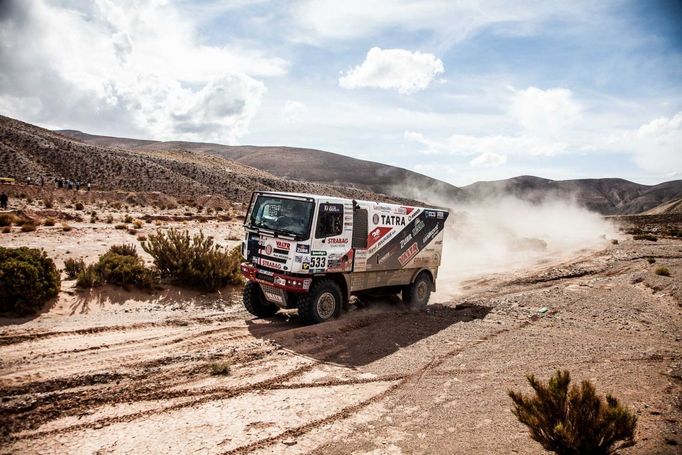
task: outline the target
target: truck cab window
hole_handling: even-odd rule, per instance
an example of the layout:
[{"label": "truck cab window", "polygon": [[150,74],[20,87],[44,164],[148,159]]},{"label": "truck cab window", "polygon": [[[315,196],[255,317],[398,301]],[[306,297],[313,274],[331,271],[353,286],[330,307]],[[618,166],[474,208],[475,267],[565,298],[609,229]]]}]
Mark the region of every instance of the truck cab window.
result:
[{"label": "truck cab window", "polygon": [[320,208],[318,217],[318,221],[316,229],[316,238],[323,238],[341,235],[343,231],[343,204],[320,204]]}]

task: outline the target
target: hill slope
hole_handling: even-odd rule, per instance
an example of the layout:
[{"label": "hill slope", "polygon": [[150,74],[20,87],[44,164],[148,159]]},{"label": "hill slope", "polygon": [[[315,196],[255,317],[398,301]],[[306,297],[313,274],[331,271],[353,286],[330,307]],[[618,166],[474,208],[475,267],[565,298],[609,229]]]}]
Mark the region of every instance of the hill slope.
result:
[{"label": "hill slope", "polygon": [[258,169],[215,156],[187,151],[129,150],[96,144],[85,144],[67,136],[6,117],[0,115],[0,167],[2,174],[23,180],[29,176],[36,179],[42,176],[46,178],[63,177],[92,183],[96,188],[133,191],[158,191],[181,198],[190,198],[205,194],[220,194],[241,202],[248,201],[253,190],[266,190],[304,192],[369,199],[388,199],[373,194],[365,190],[289,180],[284,179]]},{"label": "hill slope", "polygon": [[384,164],[358,159],[320,150],[277,146],[229,146],[217,144],[175,141],[163,142],[91,135],[74,130],[61,130],[60,133],[80,141],[92,144],[127,148],[138,151],[164,150],[169,151],[191,151],[222,157],[243,165],[251,166],[284,178],[302,181],[354,187],[374,192],[401,196],[395,187],[405,184],[419,188],[429,188],[449,198],[458,198],[463,195],[457,187],[433,178],[408,170]]},{"label": "hill slope", "polygon": [[485,182],[477,182],[463,188],[468,198],[472,199],[484,195],[496,195],[511,194],[524,199],[534,201],[553,196],[575,198],[577,202],[593,210],[606,215],[629,214],[637,214],[648,210],[675,199],[682,198],[682,180],[671,181],[655,185],[642,185],[622,179],[611,178],[597,179],[583,179],[556,181],[530,176],[521,176],[504,180]]}]

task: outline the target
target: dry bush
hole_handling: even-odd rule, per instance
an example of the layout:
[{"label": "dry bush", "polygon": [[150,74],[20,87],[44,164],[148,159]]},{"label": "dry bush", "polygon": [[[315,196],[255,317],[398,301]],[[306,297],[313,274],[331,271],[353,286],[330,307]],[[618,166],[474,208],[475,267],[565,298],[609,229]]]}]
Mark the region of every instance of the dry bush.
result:
[{"label": "dry bush", "polygon": [[128,289],[132,286],[142,289],[153,289],[159,285],[159,277],[156,271],[145,267],[143,260],[138,256],[134,245],[113,245],[104,255],[100,256],[98,262],[90,265],[80,272],[77,278],[77,286],[84,288],[98,287],[106,283]]},{"label": "dry bush", "polygon": [[112,224],[114,220],[114,219],[112,215],[108,215],[106,219],[106,223],[108,224]]},{"label": "dry bush", "polygon": [[182,231],[175,229],[171,229],[165,232],[159,231],[155,234],[150,234],[147,241],[142,243],[142,248],[154,258],[154,263],[162,275],[169,278],[179,284],[197,288],[208,291],[214,291],[228,284],[236,284],[241,282],[240,264],[242,259],[239,247],[229,251],[223,251],[221,246],[214,244],[212,238],[204,236],[203,231],[191,238],[188,231]]},{"label": "dry bush", "polygon": [[231,370],[231,365],[227,362],[214,362],[210,364],[211,373],[214,375],[229,375]]},{"label": "dry bush", "polygon": [[51,218],[47,218],[44,222],[44,225],[49,227],[54,226],[55,226],[55,220]]},{"label": "dry bush", "polygon": [[137,235],[137,230],[131,228],[127,230],[128,234],[133,235]]},{"label": "dry bush", "polygon": [[655,263],[656,261],[656,259],[652,257],[648,257],[647,260],[648,263],[651,264]]},{"label": "dry bush", "polygon": [[85,264],[84,260],[80,258],[76,259],[69,258],[64,261],[64,271],[67,275],[67,279],[71,280],[76,279],[79,274],[85,269]]},{"label": "dry bush", "polygon": [[0,214],[0,227],[10,226],[18,221],[18,219],[15,215],[11,214],[3,213],[5,214]]},{"label": "dry bush", "polygon": [[[596,395],[595,387],[588,381],[584,381],[578,386],[572,386],[569,391],[570,375],[568,371],[557,371],[545,385],[529,374],[527,378],[536,396],[528,396],[512,391],[507,392],[513,401],[512,413],[525,425],[530,429],[531,438],[539,442],[545,449],[561,455],[575,455],[580,454],[603,455],[614,453],[614,450],[634,445],[634,440],[637,418],[615,398],[607,394],[605,399]],[[620,441],[619,447],[613,447]]]},{"label": "dry bush", "polygon": [[10,233],[12,230],[10,226],[6,226],[2,228],[2,233]]},{"label": "dry bush", "polygon": [[656,268],[655,273],[656,275],[669,277],[671,275],[670,271],[667,267],[663,266],[659,266],[661,267]]},{"label": "dry bush", "polygon": [[18,248],[8,248],[0,247],[0,312],[11,312],[21,314],[31,314],[37,312],[47,300],[57,296],[61,284],[59,274],[52,259],[48,258],[44,250],[32,249],[24,247]]},{"label": "dry bush", "polygon": [[125,256],[130,256],[134,257],[138,256],[135,244],[119,244],[117,245],[113,245],[109,248],[108,253],[110,253]]},{"label": "dry bush", "polygon": [[114,228],[120,230],[127,229],[127,226],[124,224],[117,224]]},{"label": "dry bush", "polygon": [[36,231],[37,228],[35,224],[31,222],[27,222],[27,223],[22,224],[21,228],[21,232],[31,232]]},{"label": "dry bush", "polygon": [[133,222],[134,220],[132,216],[128,214],[126,214],[124,218],[124,222],[125,224],[129,224]]},{"label": "dry bush", "polygon": [[656,241],[658,240],[657,237],[651,234],[637,234],[632,236],[634,240],[639,240]]},{"label": "dry bush", "polygon": [[75,209],[80,211],[84,210],[84,205],[81,201],[75,203]]},{"label": "dry bush", "polygon": [[47,198],[43,200],[43,202],[44,208],[48,209],[52,209],[54,206],[54,199],[50,198]]},{"label": "dry bush", "polygon": [[611,242],[612,244],[617,245],[619,244],[619,241],[616,239],[612,239]]},{"label": "dry bush", "polygon": [[66,223],[62,223],[62,231],[67,232],[69,232],[74,228]]},{"label": "dry bush", "polygon": [[133,227],[136,229],[140,229],[144,226],[143,225],[142,221],[138,220],[135,220],[133,223]]}]

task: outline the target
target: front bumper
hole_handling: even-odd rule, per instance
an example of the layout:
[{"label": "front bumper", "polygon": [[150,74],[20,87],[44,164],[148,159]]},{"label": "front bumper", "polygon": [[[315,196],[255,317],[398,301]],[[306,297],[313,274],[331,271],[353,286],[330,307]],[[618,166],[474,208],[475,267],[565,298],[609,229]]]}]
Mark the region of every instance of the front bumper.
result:
[{"label": "front bumper", "polygon": [[247,262],[241,263],[241,272],[246,279],[262,284],[282,289],[291,292],[304,293],[308,291],[312,282],[312,278],[301,278],[260,269]]}]

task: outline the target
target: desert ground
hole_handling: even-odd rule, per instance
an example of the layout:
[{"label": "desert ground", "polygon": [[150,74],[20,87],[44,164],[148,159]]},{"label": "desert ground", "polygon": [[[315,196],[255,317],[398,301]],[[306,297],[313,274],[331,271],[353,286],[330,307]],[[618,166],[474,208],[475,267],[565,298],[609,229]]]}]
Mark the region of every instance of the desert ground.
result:
[{"label": "desert ground", "polygon": [[[612,392],[638,415],[637,444],[622,454],[680,454],[682,431],[682,240],[660,237],[657,242],[636,240],[622,233],[617,244],[606,241],[598,248],[586,249],[568,259],[547,258],[520,269],[474,277],[458,285],[456,294],[436,292],[426,312],[409,312],[398,299],[356,307],[329,324],[302,326],[294,313],[281,313],[271,319],[256,319],[242,308],[240,288],[229,288],[211,295],[169,287],[150,293],[107,287],[90,291],[77,290],[73,281],[63,281],[61,295],[39,315],[25,318],[0,317],[0,453],[270,453],[369,454],[432,453],[536,454],[545,453],[511,413],[508,389],[530,391],[524,376],[530,372],[546,380],[556,369],[569,369],[575,381],[591,379],[600,393]],[[113,243],[139,243],[138,237],[161,227],[180,227],[205,231],[226,247],[235,245],[242,234],[237,212],[234,218],[182,219],[187,208],[177,208],[164,220],[149,219],[133,234],[115,227],[127,213],[138,220],[155,211],[150,207],[98,208],[99,221],[89,222],[89,206],[80,219],[67,221],[74,230],[41,226],[34,232],[0,233],[0,245],[42,247],[61,266],[66,257],[83,257],[90,263]],[[43,215],[41,205],[34,201],[23,205],[24,213]],[[78,210],[64,206],[54,209],[69,216],[78,216]],[[658,276],[653,271],[660,266],[668,267],[672,276]],[[110,214],[116,218],[112,225],[102,221]]]}]

